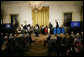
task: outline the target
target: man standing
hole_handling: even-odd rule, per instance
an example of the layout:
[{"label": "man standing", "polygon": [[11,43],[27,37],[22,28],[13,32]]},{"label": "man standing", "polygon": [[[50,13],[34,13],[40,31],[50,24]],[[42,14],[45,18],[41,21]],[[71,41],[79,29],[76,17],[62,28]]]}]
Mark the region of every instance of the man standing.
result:
[{"label": "man standing", "polygon": [[19,33],[24,34],[24,30],[23,27],[24,27],[22,23],[20,29]]},{"label": "man standing", "polygon": [[27,29],[27,24],[25,20],[25,24],[23,28],[26,29]]},{"label": "man standing", "polygon": [[50,29],[53,27],[50,21],[49,26]]},{"label": "man standing", "polygon": [[57,21],[58,20],[55,20],[56,24],[56,28],[60,27],[59,26],[59,25]]},{"label": "man standing", "polygon": [[53,34],[53,26],[50,21],[49,26],[50,30],[50,34]]},{"label": "man standing", "polygon": [[39,25],[37,24],[36,23],[35,30],[36,37],[39,37]]},{"label": "man standing", "polygon": [[31,32],[31,28],[30,24],[28,24],[27,29],[27,30],[30,36]]}]

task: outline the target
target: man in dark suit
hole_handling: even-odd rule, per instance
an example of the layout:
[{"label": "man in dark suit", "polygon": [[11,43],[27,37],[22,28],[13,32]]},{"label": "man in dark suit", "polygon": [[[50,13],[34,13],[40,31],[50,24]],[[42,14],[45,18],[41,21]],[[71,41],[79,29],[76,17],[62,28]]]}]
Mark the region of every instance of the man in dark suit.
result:
[{"label": "man in dark suit", "polygon": [[35,32],[37,38],[39,35],[39,25],[37,23],[35,27]]},{"label": "man in dark suit", "polygon": [[49,23],[50,33],[53,34],[53,25],[50,23],[52,22]]},{"label": "man in dark suit", "polygon": [[32,40],[31,35],[27,34],[29,35],[26,37],[26,45],[27,43],[30,47],[31,45]]},{"label": "man in dark suit", "polygon": [[58,20],[55,20],[56,24],[56,28],[60,27],[59,26],[59,25],[57,21]]},{"label": "man in dark suit", "polygon": [[44,31],[45,28],[43,24],[41,30],[42,34],[45,34]]},{"label": "man in dark suit", "polygon": [[44,41],[44,45],[42,46],[46,47],[46,42],[47,44],[49,39],[50,41],[51,35],[48,35],[48,38]]},{"label": "man in dark suit", "polygon": [[13,34],[11,33],[8,40],[8,51],[11,57],[12,56],[15,54],[15,43]]},{"label": "man in dark suit", "polygon": [[26,29],[27,29],[27,25],[25,24],[23,28]]},{"label": "man in dark suit", "polygon": [[26,29],[27,29],[27,24],[25,20],[25,24],[23,28]]},{"label": "man in dark suit", "polygon": [[52,28],[53,27],[50,21],[49,26],[49,28]]},{"label": "man in dark suit", "polygon": [[29,35],[31,35],[31,28],[30,24],[28,24],[27,29]]}]

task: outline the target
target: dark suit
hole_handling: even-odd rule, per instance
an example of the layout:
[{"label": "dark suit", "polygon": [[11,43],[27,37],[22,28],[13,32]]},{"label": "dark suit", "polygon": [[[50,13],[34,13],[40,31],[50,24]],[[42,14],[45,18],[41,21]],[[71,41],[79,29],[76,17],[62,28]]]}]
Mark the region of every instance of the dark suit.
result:
[{"label": "dark suit", "polygon": [[36,37],[39,37],[39,26],[37,26],[36,25],[35,30]]},{"label": "dark suit", "polygon": [[27,25],[26,24],[23,28],[23,29],[27,29]]},{"label": "dark suit", "polygon": [[56,22],[56,28],[60,27],[59,26],[58,22]]}]

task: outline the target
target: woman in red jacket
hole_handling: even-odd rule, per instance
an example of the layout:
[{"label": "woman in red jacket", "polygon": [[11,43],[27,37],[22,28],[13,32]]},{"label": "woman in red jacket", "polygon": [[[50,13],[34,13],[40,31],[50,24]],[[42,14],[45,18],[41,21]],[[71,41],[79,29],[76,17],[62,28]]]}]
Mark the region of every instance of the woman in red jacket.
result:
[{"label": "woman in red jacket", "polygon": [[48,32],[48,28],[46,24],[45,30],[45,34],[49,33]]}]

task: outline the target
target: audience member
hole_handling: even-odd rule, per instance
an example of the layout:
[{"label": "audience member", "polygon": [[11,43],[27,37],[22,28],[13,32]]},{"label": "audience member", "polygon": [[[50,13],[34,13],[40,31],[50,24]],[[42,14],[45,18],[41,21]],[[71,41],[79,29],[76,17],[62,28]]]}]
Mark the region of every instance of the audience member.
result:
[{"label": "audience member", "polygon": [[73,30],[70,35],[71,36],[74,38],[75,38],[75,33],[74,35]]},{"label": "audience member", "polygon": [[[83,32],[79,33],[81,34],[77,33],[75,34],[77,35],[74,34],[75,32],[72,31],[70,35],[67,33],[64,34],[62,33],[54,35],[49,34],[53,32],[51,32],[53,28],[53,27],[51,23],[49,25],[49,29],[46,25],[46,27],[42,26],[40,30],[42,34],[47,34],[48,32],[48,37],[45,41],[44,39],[44,45],[42,46],[47,47],[48,47],[48,54],[49,56],[53,56],[55,52],[57,55],[57,56],[61,56],[65,55],[72,56],[83,56]],[[30,47],[32,42],[32,38],[30,32],[30,31],[34,31],[34,30],[33,26],[32,28],[30,24],[26,25],[25,23],[24,27],[22,24],[20,28],[22,29],[17,31],[21,31],[21,33],[13,33],[15,34],[11,33],[4,33],[6,34],[1,33],[1,47],[2,45],[1,50],[1,54],[4,55],[9,55],[10,56],[15,55],[19,56],[17,55],[23,55],[26,48],[28,49],[30,49],[26,47]],[[36,36],[39,36],[39,26],[37,23],[35,27],[35,32]],[[24,29],[26,32],[27,33],[24,33]],[[48,45],[49,46],[46,45],[47,43]],[[57,27],[59,27],[58,25]]]}]

